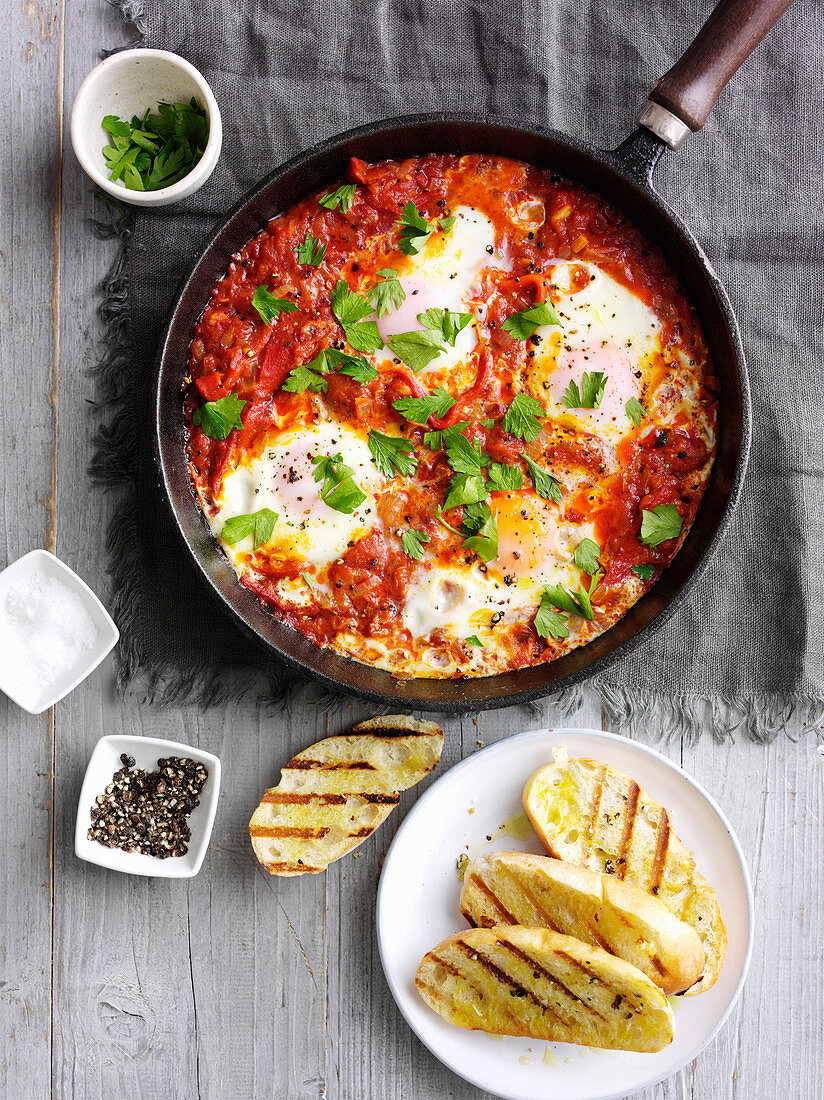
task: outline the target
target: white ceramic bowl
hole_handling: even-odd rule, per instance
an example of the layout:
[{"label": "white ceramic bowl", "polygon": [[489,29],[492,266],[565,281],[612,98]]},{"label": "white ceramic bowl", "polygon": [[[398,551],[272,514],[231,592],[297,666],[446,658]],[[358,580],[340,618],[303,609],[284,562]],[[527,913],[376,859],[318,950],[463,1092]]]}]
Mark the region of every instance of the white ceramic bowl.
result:
[{"label": "white ceramic bowl", "polygon": [[[193,194],[209,179],[216,165],[222,145],[222,122],[216,100],[206,80],[192,64],[171,52],[152,49],[133,49],[115,53],[96,66],[84,79],[74,99],[71,117],[71,138],[75,153],[83,169],[100,188],[119,200],[133,205],[150,207],[170,204]],[[193,97],[205,109],[209,126],[209,135],[205,151],[201,159],[183,179],[164,189],[143,192],[129,189],[121,181],[111,182],[101,149],[108,144],[108,136],[101,126],[103,117],[110,114],[129,120],[134,115],[142,115],[148,107],[155,111],[159,102],[187,102]]]},{"label": "white ceramic bowl", "polygon": [[[134,875],[174,878],[187,878],[195,876],[203,863],[212,831],[220,791],[221,767],[219,758],[205,751],[176,742],[140,736],[113,735],[102,737],[97,743],[89,761],[79,797],[75,834],[75,853],[80,859],[107,868]],[[136,767],[149,771],[156,771],[158,759],[173,756],[191,758],[207,768],[208,776],[201,792],[199,804],[190,815],[188,821],[192,834],[186,855],[163,859],[135,852],[130,853],[118,848],[110,848],[88,838],[87,833],[91,823],[91,811],[98,795],[103,794],[114,774],[123,766],[119,756],[124,753],[134,757]]]},{"label": "white ceramic bowl", "polygon": [[44,549],[35,549],[10,565],[0,573],[0,607],[4,602],[7,594],[12,587],[36,575],[61,581],[79,597],[97,629],[97,637],[93,647],[83,652],[70,667],[63,672],[50,684],[45,684],[34,694],[27,692],[12,681],[2,655],[7,646],[15,644],[3,631],[2,620],[0,620],[0,689],[21,708],[33,714],[39,714],[51,707],[75,688],[95,669],[111,650],[119,638],[118,629],[101,602],[84,581],[59,559]]}]

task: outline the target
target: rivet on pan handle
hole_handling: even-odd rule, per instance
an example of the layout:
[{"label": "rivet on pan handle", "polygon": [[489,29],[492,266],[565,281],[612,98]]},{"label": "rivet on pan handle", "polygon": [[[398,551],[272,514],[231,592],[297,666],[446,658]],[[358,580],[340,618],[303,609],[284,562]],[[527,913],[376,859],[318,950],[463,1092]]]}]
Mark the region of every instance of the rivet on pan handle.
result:
[{"label": "rivet on pan handle", "polygon": [[654,86],[638,118],[639,123],[652,131],[671,148],[678,148],[688,133],[699,130],[705,123],[720,92],[743,62],[768,33],[793,0],[721,0],[682,57]]}]

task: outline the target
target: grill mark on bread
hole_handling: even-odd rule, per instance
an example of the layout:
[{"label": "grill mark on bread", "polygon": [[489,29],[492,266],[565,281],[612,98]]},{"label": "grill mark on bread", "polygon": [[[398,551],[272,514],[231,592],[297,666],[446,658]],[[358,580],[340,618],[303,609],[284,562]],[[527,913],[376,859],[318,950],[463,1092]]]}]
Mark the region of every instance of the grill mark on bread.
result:
[{"label": "grill mark on bread", "polygon": [[[477,888],[487,899],[492,905],[504,918],[503,922],[493,922],[496,923],[506,923],[515,925],[519,923],[515,916],[508,911],[501,901],[492,890],[478,875],[473,873],[470,877],[469,883]],[[470,924],[475,922],[470,919]]]},{"label": "grill mark on bread", "polygon": [[[550,917],[529,887],[519,880],[514,878],[510,872],[510,877],[529,903],[533,905],[539,917],[552,932],[563,932]],[[520,922],[512,920],[512,923],[516,924]]]},{"label": "grill mark on bread", "polygon": [[627,868],[627,855],[634,825],[640,791],[640,787],[634,780],[630,780],[625,811],[625,818],[621,841],[616,863],[615,877],[622,881],[625,877]]},{"label": "grill mark on bread", "polygon": [[296,770],[366,770],[375,771],[379,770],[377,766],[366,761],[323,761],[310,759],[294,758],[283,767],[281,771]]},{"label": "grill mark on bread", "polygon": [[[534,974],[539,974],[550,984],[561,989],[569,998],[576,1002],[602,1020],[607,1019],[600,1014],[596,1008],[580,997],[562,982],[558,977],[547,970],[531,956],[513,944],[499,939],[497,943],[519,958],[531,969]],[[555,951],[556,957],[571,958],[564,953]],[[592,973],[588,968],[582,967],[585,973],[591,977]],[[601,986],[607,985],[603,979],[599,979]]]},{"label": "grill mark on bread", "polygon": [[327,835],[330,831],[328,827],[321,827],[317,828],[267,825],[249,825],[250,835],[254,837],[306,839],[320,839]]},{"label": "grill mark on bread", "polygon": [[[548,1012],[562,1021],[568,1027],[570,1022],[566,1020],[550,1005],[546,1003],[533,992],[499,967],[478,948],[474,948],[461,941],[456,945],[470,961],[476,962],[502,985],[510,987],[514,995],[520,998],[525,997],[530,1000],[544,1012]],[[505,941],[496,940],[497,945],[504,948],[511,948]],[[535,963],[534,970],[540,969]]]},{"label": "grill mark on bread", "polygon": [[264,795],[262,802],[273,804],[305,805],[315,801],[331,805],[339,805],[344,804],[350,799],[361,799],[365,802],[372,804],[396,805],[400,799],[399,793],[389,794],[370,792],[314,793],[301,793],[281,792],[273,789]]},{"label": "grill mark on bread", "polygon": [[[465,973],[442,956],[432,953],[431,957],[437,965],[442,966],[451,976],[468,985],[471,989],[480,993],[483,1000],[487,995],[487,991],[470,975]],[[524,1034],[523,1025],[509,1009],[503,1006],[498,1006],[503,1008],[504,1013],[512,1022],[515,1028],[515,1034]],[[469,948],[464,944],[460,944],[470,961],[477,961],[473,957],[476,953],[473,949]],[[436,992],[435,999],[440,1000],[441,994]],[[418,984],[418,978],[415,983]]]},{"label": "grill mark on bread", "polygon": [[656,848],[652,869],[649,889],[650,893],[657,895],[660,884],[667,855],[670,833],[669,819],[667,811],[662,807],[659,821]]},{"label": "grill mark on bread", "polygon": [[580,862],[581,866],[587,866],[590,853],[592,849],[592,845],[595,829],[598,822],[599,811],[604,789],[604,781],[606,774],[606,766],[600,763],[598,778],[594,784],[593,797],[587,824],[587,828],[582,849],[582,854]]}]

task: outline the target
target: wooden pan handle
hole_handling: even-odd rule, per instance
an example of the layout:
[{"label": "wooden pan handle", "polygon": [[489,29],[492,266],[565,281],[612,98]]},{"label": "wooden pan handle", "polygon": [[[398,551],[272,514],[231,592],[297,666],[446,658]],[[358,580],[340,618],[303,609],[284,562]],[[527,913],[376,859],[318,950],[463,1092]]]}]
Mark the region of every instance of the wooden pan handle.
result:
[{"label": "wooden pan handle", "polygon": [[[639,117],[640,121],[673,147],[677,147],[689,131],[697,131],[704,125],[720,92],[743,62],[768,33],[793,0],[720,0],[693,42],[681,58],[655,85],[649,94],[647,106]],[[666,114],[673,120],[666,127]]]}]

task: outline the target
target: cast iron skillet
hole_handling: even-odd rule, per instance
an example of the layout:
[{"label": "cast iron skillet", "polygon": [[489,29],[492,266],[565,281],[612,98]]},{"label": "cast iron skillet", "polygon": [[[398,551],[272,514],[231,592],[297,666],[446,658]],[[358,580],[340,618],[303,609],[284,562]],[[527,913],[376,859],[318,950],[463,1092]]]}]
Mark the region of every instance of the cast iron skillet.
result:
[{"label": "cast iron skillet", "polygon": [[[685,55],[655,87],[639,119],[641,127],[615,151],[604,151],[555,132],[462,114],[435,114],[394,119],[356,129],[321,144],[277,169],[242,200],[208,243],[184,284],[161,344],[156,389],[156,451],[162,480],[179,532],[208,585],[246,630],[286,663],[334,687],[394,706],[449,712],[484,709],[528,701],[570,686],[607,667],[651,635],[678,609],[708,565],[726,531],[741,488],[749,449],[751,412],[745,361],[736,321],[724,289],[690,232],[653,189],[651,176],[662,151],[703,125],[721,88],[784,11],[791,0],[723,0]],[[279,621],[238,580],[210,534],[195,500],[185,457],[181,397],[183,376],[194,326],[229,259],[275,215],[342,176],[352,155],[371,162],[433,152],[498,154],[550,168],[600,194],[628,214],[664,252],[698,310],[721,385],[719,445],[715,465],[699,512],[683,547],[655,586],[609,632],[553,662],[493,677],[453,680],[402,680],[319,647]]]}]

